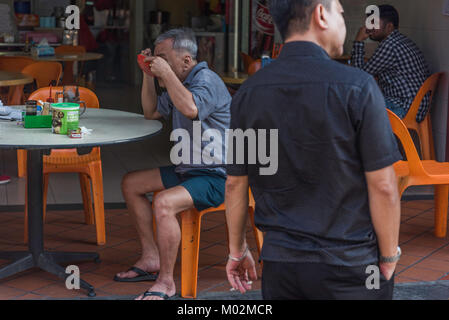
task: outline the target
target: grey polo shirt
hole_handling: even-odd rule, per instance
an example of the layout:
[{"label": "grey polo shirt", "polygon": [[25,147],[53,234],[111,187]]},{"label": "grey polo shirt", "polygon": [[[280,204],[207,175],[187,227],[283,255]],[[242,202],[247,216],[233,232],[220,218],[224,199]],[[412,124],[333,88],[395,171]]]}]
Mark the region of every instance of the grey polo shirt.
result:
[{"label": "grey polo shirt", "polygon": [[[206,62],[201,62],[196,65],[183,83],[186,88],[191,92],[196,105],[198,109],[198,117],[195,121],[184,116],[174,105],[166,91],[158,99],[157,111],[167,120],[172,114],[173,130],[171,140],[175,142],[175,146],[180,143],[186,144],[185,138],[178,135],[179,129],[184,129],[189,136],[188,139],[190,156],[188,161],[184,161],[177,165],[176,172],[181,174],[191,170],[207,169],[226,174],[225,159],[226,152],[225,143],[225,132],[230,126],[230,111],[231,97],[225,85],[221,79],[216,73],[209,69]],[[209,152],[207,148],[215,139],[215,143],[221,144],[220,153],[217,148]],[[178,157],[182,157],[183,150],[175,149]],[[214,133],[212,138],[206,133]],[[203,155],[207,152],[207,158]]]}]

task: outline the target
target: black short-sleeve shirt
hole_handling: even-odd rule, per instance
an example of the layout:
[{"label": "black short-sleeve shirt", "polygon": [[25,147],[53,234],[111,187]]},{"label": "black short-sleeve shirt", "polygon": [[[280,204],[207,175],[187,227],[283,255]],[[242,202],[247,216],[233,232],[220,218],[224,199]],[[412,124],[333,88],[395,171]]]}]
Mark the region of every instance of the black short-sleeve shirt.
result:
[{"label": "black short-sleeve shirt", "polygon": [[[278,130],[278,171],[273,175],[260,175],[261,162],[237,164],[235,159],[228,159],[227,172],[230,176],[247,176],[256,202],[255,220],[258,227],[266,232],[262,254],[262,260],[288,262],[312,262],[343,266],[359,266],[378,262],[377,238],[371,221],[365,173],[382,169],[391,165],[401,159],[386,111],[384,98],[373,77],[362,71],[333,61],[321,47],[310,42],[292,42],[285,45],[279,58],[247,80],[234,97],[231,107],[231,129]],[[271,143],[268,135],[266,147]]]}]

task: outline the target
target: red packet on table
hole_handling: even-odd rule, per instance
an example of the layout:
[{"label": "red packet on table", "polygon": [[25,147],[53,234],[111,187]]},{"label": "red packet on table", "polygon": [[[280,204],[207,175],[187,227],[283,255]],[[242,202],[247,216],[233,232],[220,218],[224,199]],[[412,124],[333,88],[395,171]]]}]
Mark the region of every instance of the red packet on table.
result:
[{"label": "red packet on table", "polygon": [[152,77],[154,77],[154,76],[151,71],[151,68],[149,67],[149,63],[144,61],[146,57],[145,55],[139,54],[137,60],[140,67],[145,73]]}]

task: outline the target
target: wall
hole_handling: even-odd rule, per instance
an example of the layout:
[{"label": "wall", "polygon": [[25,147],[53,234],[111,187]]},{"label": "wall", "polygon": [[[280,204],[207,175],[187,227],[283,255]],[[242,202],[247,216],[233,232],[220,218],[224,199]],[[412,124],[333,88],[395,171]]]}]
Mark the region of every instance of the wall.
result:
[{"label": "wall", "polygon": [[167,11],[171,13],[170,20],[171,25],[176,26],[186,26],[190,25],[188,17],[191,16],[198,16],[200,13],[197,4],[197,0],[175,0],[177,1],[169,0],[157,0],[157,9],[161,11]]},{"label": "wall", "polygon": [[[400,31],[416,42],[423,52],[429,64],[432,73],[442,71],[446,71],[446,76],[439,88],[432,111],[431,111],[436,145],[437,157],[441,161],[445,160],[446,139],[449,99],[448,87],[449,61],[449,16],[443,16],[442,11],[445,0],[392,0],[388,1],[370,0],[341,0],[345,10],[348,32],[345,48],[345,52],[349,53],[352,46],[352,42],[358,30],[364,23],[365,16],[364,13],[367,6],[371,4],[381,4],[388,3],[394,5],[398,10],[400,14]],[[373,49],[377,46],[374,42],[367,45]]]}]

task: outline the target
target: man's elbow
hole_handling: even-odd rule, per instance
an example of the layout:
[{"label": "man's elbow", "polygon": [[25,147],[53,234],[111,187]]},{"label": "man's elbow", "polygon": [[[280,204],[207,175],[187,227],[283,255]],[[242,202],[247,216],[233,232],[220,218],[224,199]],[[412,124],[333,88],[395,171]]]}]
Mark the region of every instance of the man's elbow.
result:
[{"label": "man's elbow", "polygon": [[144,117],[146,120],[155,120],[155,119],[154,115],[145,114]]},{"label": "man's elbow", "polygon": [[389,202],[393,204],[400,202],[400,196],[399,194],[397,182],[392,180],[397,180],[395,179],[390,179],[387,181],[382,181],[376,184],[373,189],[376,193]]},{"label": "man's elbow", "polygon": [[197,120],[198,118],[198,109],[194,106],[189,108],[185,115],[188,119],[193,120]]}]

